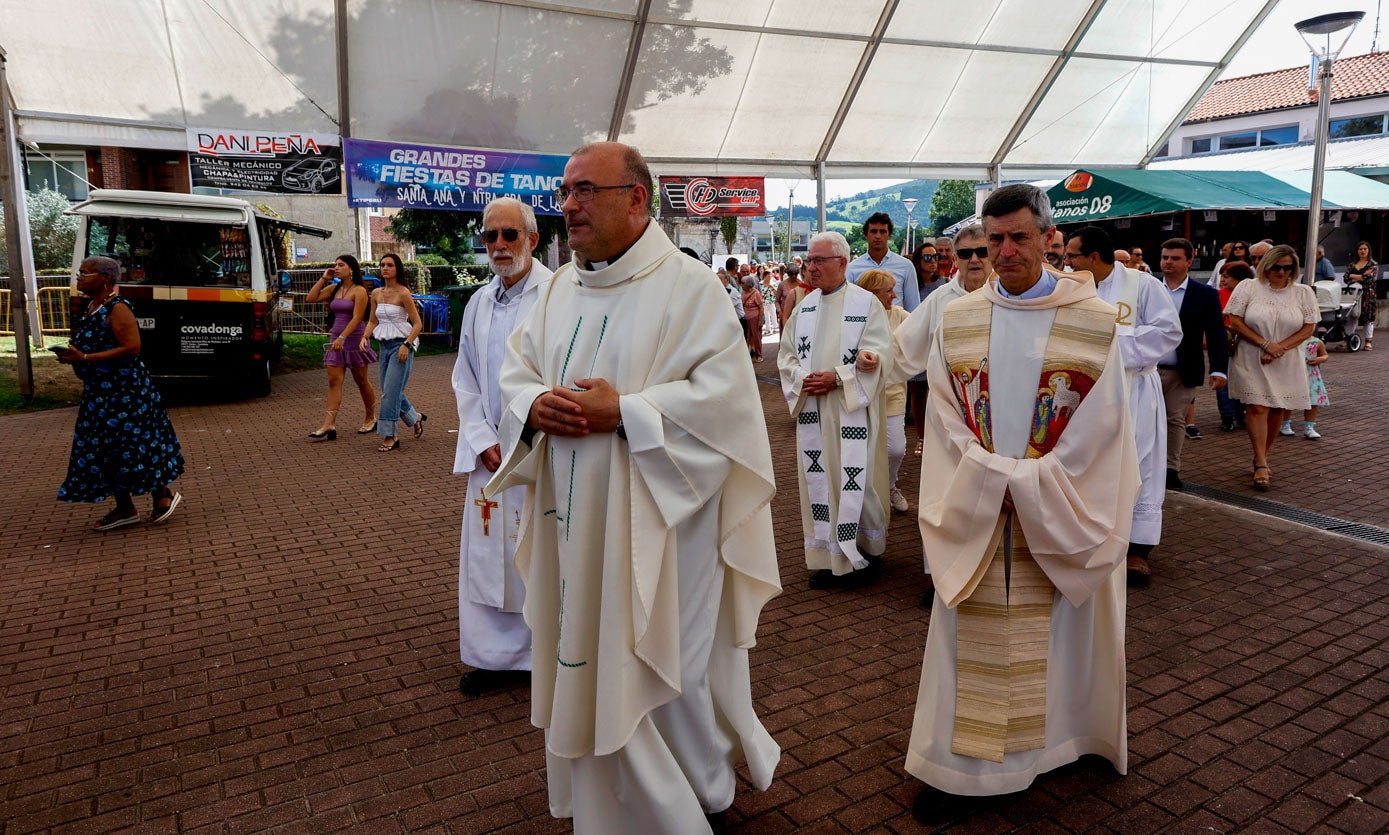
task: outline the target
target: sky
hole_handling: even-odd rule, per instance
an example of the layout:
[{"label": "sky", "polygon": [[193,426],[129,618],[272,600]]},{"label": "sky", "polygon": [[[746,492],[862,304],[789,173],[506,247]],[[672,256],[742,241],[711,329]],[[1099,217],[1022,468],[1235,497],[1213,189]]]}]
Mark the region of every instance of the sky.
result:
[{"label": "sky", "polygon": [[[1354,33],[1340,57],[1363,54],[1371,51],[1372,44],[1381,51],[1389,50],[1389,0],[1385,0],[1377,44],[1374,39],[1377,0],[1282,0],[1236,56],[1221,78],[1232,78],[1310,63],[1310,52],[1293,26],[1297,21],[1335,11],[1364,11],[1366,15]],[[807,179],[797,181],[769,178],[765,181],[767,205],[774,210],[788,205],[788,188],[796,183],[796,202],[800,205],[815,205],[815,180]],[[833,200],[860,192],[905,182],[901,179],[826,179],[827,199]]]}]

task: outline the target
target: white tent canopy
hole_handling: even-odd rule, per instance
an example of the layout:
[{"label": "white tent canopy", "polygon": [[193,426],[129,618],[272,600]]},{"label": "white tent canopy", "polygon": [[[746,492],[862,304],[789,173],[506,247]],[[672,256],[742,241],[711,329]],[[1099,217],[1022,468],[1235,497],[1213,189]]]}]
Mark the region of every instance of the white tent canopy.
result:
[{"label": "white tent canopy", "polygon": [[824,169],[826,177],[990,177],[1001,167],[1013,178],[1084,167],[1143,166],[1277,0],[986,0],[957,4],[927,0],[215,0],[0,0],[0,43],[10,54],[9,76],[24,138],[36,143],[183,148],[185,128],[254,128],[469,147],[565,154],[588,140],[614,138],[636,145],[662,171],[805,177]]}]

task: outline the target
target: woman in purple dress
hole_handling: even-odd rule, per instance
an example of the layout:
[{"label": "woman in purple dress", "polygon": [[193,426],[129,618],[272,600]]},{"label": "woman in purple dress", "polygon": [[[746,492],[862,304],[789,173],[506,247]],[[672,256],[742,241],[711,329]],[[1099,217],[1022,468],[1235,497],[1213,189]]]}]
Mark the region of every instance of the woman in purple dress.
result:
[{"label": "woman in purple dress", "polygon": [[329,344],[325,346],[324,364],[328,371],[329,385],[324,423],[308,436],[315,440],[336,440],[336,416],[341,403],[345,372],[349,368],[363,400],[366,417],[358,434],[372,433],[376,427],[376,396],[366,367],[377,360],[376,354],[363,341],[369,296],[362,280],[362,270],[356,258],[351,255],[343,255],[336,259],[334,267],[326,271],[305,297],[308,303],[328,302],[333,318]]}]

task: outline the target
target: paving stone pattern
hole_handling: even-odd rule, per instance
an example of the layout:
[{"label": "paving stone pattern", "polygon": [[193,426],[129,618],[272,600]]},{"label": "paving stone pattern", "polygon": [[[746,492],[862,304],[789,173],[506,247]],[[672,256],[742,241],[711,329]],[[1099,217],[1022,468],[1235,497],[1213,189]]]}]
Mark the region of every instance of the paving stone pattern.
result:
[{"label": "paving stone pattern", "polygon": [[[470,700],[457,692],[456,553],[464,479],[450,475],[456,419],[448,380],[451,356],[418,359],[409,394],[432,417],[424,440],[405,437],[399,452],[378,455],[375,438],[353,434],[362,409],[349,386],[336,442],[311,443],[304,437],[320,420],[325,382],[319,371],[280,377],[270,398],[171,407],[188,462],[182,507],[166,527],[138,526],[100,535],[85,528],[102,510],[53,500],[66,463],[74,409],[1,418],[8,477],[0,485],[6,583],[0,602],[0,832],[379,833],[561,832],[570,827],[547,816],[542,735],[530,726],[525,689]],[[1064,767],[1018,795],[988,800],[945,826],[962,832],[1378,832],[1389,827],[1389,550],[1170,492],[1164,543],[1156,553],[1154,586],[1130,594],[1128,645],[1130,761],[1127,777],[1087,764]],[[761,386],[781,491],[773,506],[785,594],[768,604],[751,664],[758,710],[785,753],[769,792],[740,787],[729,828],[744,832],[923,832],[908,811],[919,784],[903,770],[927,626],[914,514],[894,514],[882,581],[855,592],[811,592],[801,550],[792,427],[778,389]],[[1319,423],[1324,441],[1293,440],[1274,449],[1275,500],[1362,522],[1389,526],[1378,430],[1388,352],[1335,356],[1325,369],[1334,403]],[[1187,479],[1249,493],[1244,434],[1221,434],[1207,394],[1200,409],[1207,440],[1187,443]],[[918,461],[909,455],[900,483],[915,507]],[[770,346],[759,376],[776,376]]]}]

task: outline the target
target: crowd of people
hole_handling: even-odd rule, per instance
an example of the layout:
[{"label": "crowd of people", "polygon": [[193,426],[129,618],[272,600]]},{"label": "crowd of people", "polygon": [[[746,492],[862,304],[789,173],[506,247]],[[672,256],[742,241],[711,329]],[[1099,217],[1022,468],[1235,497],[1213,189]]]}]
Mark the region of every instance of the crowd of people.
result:
[{"label": "crowd of people", "polygon": [[[779,332],[778,375],[795,438],[804,556],[813,590],[851,590],[877,580],[886,551],[889,514],[911,509],[898,483],[910,413],[922,474],[917,517],[930,623],[905,769],[922,782],[912,808],[919,821],[940,822],[969,798],[1022,791],[1040,774],[1092,754],[1127,772],[1124,638],[1126,586],[1149,583],[1167,488],[1180,488],[1182,443],[1193,438],[1188,410],[1203,385],[1219,396],[1223,428],[1248,430],[1253,486],[1272,486],[1271,450],[1296,409],[1304,410],[1305,437],[1316,438],[1316,409],[1327,404],[1317,302],[1291,246],[1232,243],[1211,284],[1191,278],[1193,244],[1179,237],[1161,243],[1157,273],[1098,226],[1060,233],[1043,190],[1024,184],[994,190],[975,223],[899,255],[891,251],[892,218],[875,213],[863,224],[869,251],[855,259],[841,233],[815,234],[804,257],[756,268],[729,260],[712,281],[709,266],[679,251],[650,216],[652,174],[637,150],[603,141],[576,150],[557,190],[574,259],[553,273],[532,256],[540,238],[530,206],[500,197],[483,212],[483,238],[494,276],[465,309],[452,382],[460,422],[453,471],[467,476],[459,557],[460,689],[469,696],[529,683],[532,723],[544,731],[550,810],[582,831],[705,832],[719,829],[735,794],[739,760],[755,789],[768,789],[782,752],[753,709],[748,658],[764,604],[782,590],[770,510],[775,484],[765,423],[755,372],[765,338]],[[114,288],[120,266],[101,257],[82,262],[78,288],[91,299],[71,346],[58,354],[87,380],[63,500],[117,499],[98,531],[138,522],[131,495],[153,494],[152,523],[166,520],[181,499],[169,486],[184,468],[176,436],[138,359],[138,329]],[[400,423],[421,434],[426,421],[404,394],[421,326],[397,257],[382,259],[383,286],[368,295],[357,260],[344,254],[310,291],[335,313],[324,360],[329,380],[327,415],[312,439],[334,440],[343,384],[350,370],[383,453],[399,448]],[[130,438],[111,434],[112,420],[128,424],[150,450],[136,467],[120,456]],[[1363,244],[1344,281],[1371,286],[1378,267]],[[380,398],[365,370],[379,360]]]}]

